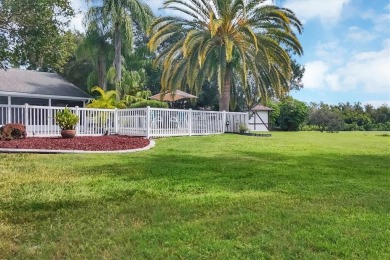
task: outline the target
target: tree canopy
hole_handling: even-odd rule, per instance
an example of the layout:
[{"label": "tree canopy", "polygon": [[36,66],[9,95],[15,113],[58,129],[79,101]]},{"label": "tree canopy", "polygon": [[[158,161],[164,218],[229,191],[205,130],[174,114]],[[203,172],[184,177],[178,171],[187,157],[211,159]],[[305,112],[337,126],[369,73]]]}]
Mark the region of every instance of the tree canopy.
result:
[{"label": "tree canopy", "polygon": [[[229,110],[231,89],[234,84],[240,84],[245,90],[247,86],[248,76],[252,74],[263,100],[268,100],[268,89],[272,88],[276,94],[280,96],[287,91],[292,72],[290,59],[287,48],[299,55],[304,52],[298,40],[293,29],[300,33],[302,29],[302,24],[291,10],[273,5],[266,5],[264,0],[250,1],[238,0],[220,1],[216,0],[204,1],[192,0],[188,1],[174,0],[166,0],[163,8],[179,11],[186,15],[185,17],[167,16],[158,18],[152,25],[150,30],[151,38],[148,45],[151,50],[156,50],[160,45],[161,49],[155,63],[163,65],[163,73],[161,81],[162,88],[171,90],[189,87],[189,88],[199,92],[206,78],[210,81],[216,79],[220,95],[219,104],[220,110]],[[165,44],[166,40],[173,39],[177,41],[173,44]]]},{"label": "tree canopy", "polygon": [[3,67],[9,65],[27,65],[33,69],[50,70],[59,71],[75,49],[70,40],[70,34],[65,34],[65,30],[70,18],[74,16],[74,11],[70,5],[70,0],[0,0],[0,65]]},{"label": "tree canopy", "polygon": [[87,22],[89,23],[97,21],[101,21],[101,26],[112,32],[113,36],[113,42],[115,51],[114,64],[116,75],[115,82],[120,92],[122,77],[122,43],[125,47],[125,51],[128,53],[132,53],[133,43],[133,23],[135,22],[139,25],[141,29],[145,31],[150,22],[153,17],[153,14],[149,6],[138,0],[110,0],[96,1],[91,1],[100,4],[90,8],[87,15]]}]

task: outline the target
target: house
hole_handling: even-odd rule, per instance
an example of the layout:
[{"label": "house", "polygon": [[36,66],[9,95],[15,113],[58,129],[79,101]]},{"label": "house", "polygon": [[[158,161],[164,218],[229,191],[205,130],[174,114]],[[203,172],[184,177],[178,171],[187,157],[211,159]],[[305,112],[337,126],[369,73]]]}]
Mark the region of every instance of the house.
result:
[{"label": "house", "polygon": [[256,105],[256,106],[252,108],[249,112],[249,129],[253,131],[269,131],[271,126],[270,127],[269,113],[274,110],[273,109],[262,105]]},{"label": "house", "polygon": [[55,73],[40,72],[28,70],[14,69],[8,69],[6,70],[0,69],[0,105],[21,105],[25,104],[43,106],[68,106],[72,107],[76,106],[83,107],[92,97],[74,85]]}]

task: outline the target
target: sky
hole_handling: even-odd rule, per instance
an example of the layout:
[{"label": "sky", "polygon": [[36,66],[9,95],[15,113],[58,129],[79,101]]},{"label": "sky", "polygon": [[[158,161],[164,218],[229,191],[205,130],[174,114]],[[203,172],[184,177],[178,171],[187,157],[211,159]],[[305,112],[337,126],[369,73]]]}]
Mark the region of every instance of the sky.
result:
[{"label": "sky", "polygon": [[[304,88],[298,91],[292,91],[291,95],[295,98],[308,103],[313,102],[323,102],[331,104],[360,102],[364,104],[368,103],[377,107],[383,104],[390,105],[390,0],[276,0],[277,5],[291,9],[303,23],[304,27],[303,34],[298,37],[304,49],[304,56],[295,58],[300,64],[304,65],[306,70],[303,80]],[[73,7],[81,12],[72,20],[71,27],[83,31],[82,23],[83,13],[86,9],[86,5],[83,0],[71,0]],[[156,15],[163,15],[168,13],[161,9],[163,0],[144,0],[153,10]]]}]

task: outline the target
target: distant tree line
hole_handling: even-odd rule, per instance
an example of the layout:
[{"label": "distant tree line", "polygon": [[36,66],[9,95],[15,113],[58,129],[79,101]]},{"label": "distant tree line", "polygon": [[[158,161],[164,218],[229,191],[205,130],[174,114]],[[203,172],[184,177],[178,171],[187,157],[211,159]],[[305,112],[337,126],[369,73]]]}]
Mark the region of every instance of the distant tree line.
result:
[{"label": "distant tree line", "polygon": [[352,104],[348,102],[335,105],[331,105],[323,103],[311,103],[308,105],[291,97],[287,97],[277,102],[271,102],[267,105],[275,110],[269,115],[273,130],[294,131],[302,130],[307,131],[335,132],[342,131],[390,131],[390,107],[384,104],[377,108],[370,104],[363,105],[359,102]]}]

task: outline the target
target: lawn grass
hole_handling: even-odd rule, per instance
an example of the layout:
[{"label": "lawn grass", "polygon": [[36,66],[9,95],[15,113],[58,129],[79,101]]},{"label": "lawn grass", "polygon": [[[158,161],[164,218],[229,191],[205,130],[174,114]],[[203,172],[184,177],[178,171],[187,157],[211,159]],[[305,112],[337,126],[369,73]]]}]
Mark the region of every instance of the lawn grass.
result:
[{"label": "lawn grass", "polygon": [[283,133],[276,132],[269,138],[254,137],[229,134],[213,136],[158,139],[156,147],[149,151],[131,154],[62,155],[0,154],[0,258],[27,258],[112,259],[158,259],[175,258],[225,259],[298,258],[321,259],[351,258],[360,259],[390,259],[390,138],[377,132],[344,132],[336,134],[311,132]]}]

